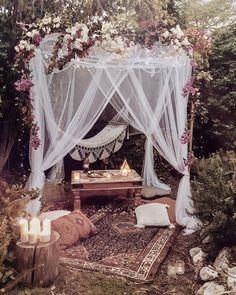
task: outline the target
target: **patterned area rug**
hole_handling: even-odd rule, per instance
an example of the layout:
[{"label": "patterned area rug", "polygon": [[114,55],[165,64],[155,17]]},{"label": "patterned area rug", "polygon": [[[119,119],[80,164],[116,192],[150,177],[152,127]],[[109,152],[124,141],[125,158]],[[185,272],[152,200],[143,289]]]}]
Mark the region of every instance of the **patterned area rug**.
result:
[{"label": "patterned area rug", "polygon": [[173,228],[175,229],[153,227],[139,228],[135,227],[135,221],[134,210],[126,208],[116,212],[99,212],[90,218],[94,222],[98,229],[98,233],[82,241],[66,250],[62,250],[60,259],[62,263],[76,269],[83,269],[91,271],[96,271],[114,275],[122,276],[135,281],[148,281],[153,279],[161,263],[165,257],[179,232],[179,228]]}]

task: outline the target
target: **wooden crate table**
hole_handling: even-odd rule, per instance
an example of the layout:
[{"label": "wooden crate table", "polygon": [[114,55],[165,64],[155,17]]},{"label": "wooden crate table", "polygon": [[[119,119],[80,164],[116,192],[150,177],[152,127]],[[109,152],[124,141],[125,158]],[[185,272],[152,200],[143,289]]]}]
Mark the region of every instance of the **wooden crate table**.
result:
[{"label": "wooden crate table", "polygon": [[16,243],[16,250],[17,268],[20,273],[26,273],[21,281],[24,285],[29,286],[47,286],[52,283],[57,276],[59,272],[59,258],[60,244],[59,240],[60,236],[58,232],[53,231],[51,237],[51,241],[43,243],[39,242],[36,244],[32,244],[20,242]]},{"label": "wooden crate table", "polygon": [[128,197],[133,197],[135,204],[139,204],[141,200],[142,179],[135,170],[131,170],[127,176],[122,176],[120,170],[94,170],[94,175],[99,175],[99,173],[103,174],[108,176],[100,177],[91,177],[79,170],[75,170],[77,171],[72,171],[72,175],[79,174],[81,179],[76,179],[72,177],[71,182],[71,187],[74,206],[74,209],[81,209],[81,197],[98,196],[113,196],[124,195]]}]

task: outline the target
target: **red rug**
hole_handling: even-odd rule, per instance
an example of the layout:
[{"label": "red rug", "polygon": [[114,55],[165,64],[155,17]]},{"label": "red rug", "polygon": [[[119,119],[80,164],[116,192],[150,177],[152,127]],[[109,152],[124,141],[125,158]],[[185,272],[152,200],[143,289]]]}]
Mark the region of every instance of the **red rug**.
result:
[{"label": "red rug", "polygon": [[117,212],[101,212],[95,215],[90,218],[96,225],[98,229],[98,234],[92,236],[68,249],[61,251],[60,261],[64,264],[76,269],[101,272],[107,274],[122,276],[135,281],[148,281],[153,279],[161,263],[167,254],[176,237],[179,232],[179,228],[171,229],[167,228],[147,227],[143,229],[135,227],[135,221],[134,212],[130,209]]}]

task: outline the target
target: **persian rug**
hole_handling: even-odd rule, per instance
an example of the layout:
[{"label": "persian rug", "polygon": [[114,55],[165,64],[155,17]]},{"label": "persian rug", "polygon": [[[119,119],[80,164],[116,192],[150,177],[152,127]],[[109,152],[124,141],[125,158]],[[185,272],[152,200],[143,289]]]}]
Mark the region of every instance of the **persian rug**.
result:
[{"label": "persian rug", "polygon": [[161,263],[167,254],[169,250],[180,230],[178,227],[172,229],[155,227],[137,228],[135,225],[136,221],[134,212],[131,208],[123,210],[108,212],[99,212],[90,218],[92,222],[97,226],[98,233],[65,250],[61,250],[60,259],[61,263],[65,264],[75,269],[101,272],[107,274],[122,276],[135,281],[148,281],[153,279]]}]

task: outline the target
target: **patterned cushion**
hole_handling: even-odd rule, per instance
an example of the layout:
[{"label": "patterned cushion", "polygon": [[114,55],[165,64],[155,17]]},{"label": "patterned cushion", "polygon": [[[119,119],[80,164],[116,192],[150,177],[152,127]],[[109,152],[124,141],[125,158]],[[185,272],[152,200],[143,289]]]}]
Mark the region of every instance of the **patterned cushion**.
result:
[{"label": "patterned cushion", "polygon": [[74,244],[80,240],[81,238],[85,238],[92,234],[96,232],[96,228],[94,224],[79,210],[76,210],[76,211],[52,221],[52,228],[60,234],[60,242],[62,247],[68,247]]}]

